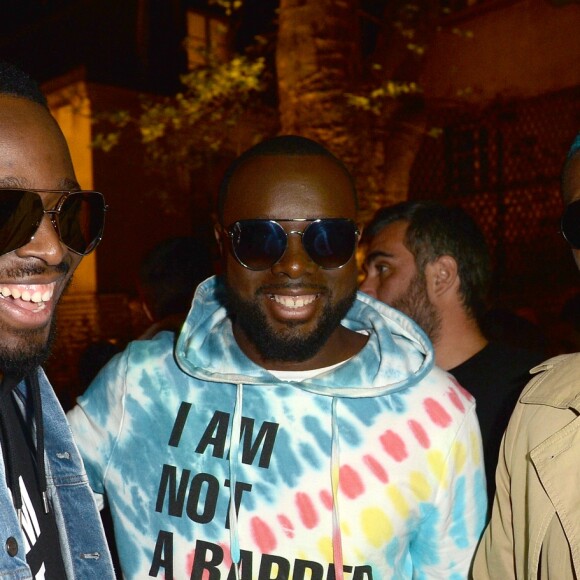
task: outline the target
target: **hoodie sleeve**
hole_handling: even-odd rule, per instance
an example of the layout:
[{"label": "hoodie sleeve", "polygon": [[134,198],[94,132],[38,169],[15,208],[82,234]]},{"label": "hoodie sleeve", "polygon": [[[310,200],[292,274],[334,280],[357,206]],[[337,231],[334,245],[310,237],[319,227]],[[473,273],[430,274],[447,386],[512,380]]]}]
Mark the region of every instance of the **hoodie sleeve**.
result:
[{"label": "hoodie sleeve", "polygon": [[440,485],[435,503],[427,508],[420,526],[411,546],[411,555],[414,563],[415,577],[422,577],[459,580],[468,576],[474,553],[484,528],[487,504],[485,475],[483,465],[483,454],[479,426],[474,405],[466,413],[452,441],[446,458],[441,457],[439,466],[435,465],[437,458],[429,469],[439,472]]},{"label": "hoodie sleeve", "polygon": [[95,493],[99,510],[104,506],[105,481],[109,465],[118,439],[122,429],[125,411],[126,389],[126,372],[129,354],[129,349],[115,357],[100,371],[85,393],[77,401],[77,405],[66,415],[84,462],[91,487]]}]

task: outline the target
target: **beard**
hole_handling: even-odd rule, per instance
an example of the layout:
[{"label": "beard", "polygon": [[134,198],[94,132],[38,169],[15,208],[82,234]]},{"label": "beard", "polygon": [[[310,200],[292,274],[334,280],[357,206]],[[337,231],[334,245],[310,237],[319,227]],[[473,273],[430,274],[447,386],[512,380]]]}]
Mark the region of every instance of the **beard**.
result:
[{"label": "beard", "polygon": [[[356,296],[356,287],[353,288],[352,293],[334,304],[329,300],[324,307],[316,328],[308,334],[304,334],[301,330],[302,322],[287,322],[284,330],[277,331],[270,326],[266,317],[257,300],[243,300],[233,287],[226,283],[227,303],[230,314],[258,351],[265,360],[284,362],[302,362],[315,356],[324,345],[345,316],[353,304]],[[256,293],[257,297],[265,292],[260,287]]]},{"label": "beard", "polygon": [[[18,332],[18,345],[11,348],[5,345],[0,345],[0,368],[3,374],[13,376],[23,377],[44,363],[49,356],[56,337],[56,314],[51,319],[48,336],[46,336],[46,329],[38,329],[22,331]],[[0,336],[4,331],[0,325]]]},{"label": "beard", "polygon": [[418,324],[431,340],[431,342],[435,342],[439,337],[441,325],[441,318],[437,311],[429,299],[427,290],[425,277],[417,273],[411,281],[405,294],[400,298],[393,301],[390,305],[410,317]]},{"label": "beard", "polygon": [[[0,342],[0,370],[3,374],[24,376],[43,364],[49,356],[56,339],[56,321],[57,315],[55,309],[49,323],[48,334],[46,328],[26,329],[17,330],[0,322],[0,337],[4,336],[8,337],[4,343]],[[46,267],[29,265],[25,267],[13,268],[6,268],[0,271],[5,279],[20,279],[33,275],[40,275],[46,272]],[[66,276],[71,268],[71,263],[66,260],[51,268],[54,272],[61,273]],[[60,296],[53,296],[53,299],[59,301],[68,288],[71,282],[69,277]]]}]

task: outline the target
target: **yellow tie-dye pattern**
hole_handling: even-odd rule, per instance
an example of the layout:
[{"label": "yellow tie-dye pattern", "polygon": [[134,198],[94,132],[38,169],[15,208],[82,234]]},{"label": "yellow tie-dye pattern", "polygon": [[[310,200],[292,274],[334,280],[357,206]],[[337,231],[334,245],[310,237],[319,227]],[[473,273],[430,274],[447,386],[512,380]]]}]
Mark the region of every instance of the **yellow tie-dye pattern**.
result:
[{"label": "yellow tie-dye pattern", "polygon": [[444,458],[441,452],[436,450],[428,451],[427,458],[428,464],[431,471],[437,479],[442,487],[446,488],[448,486],[447,477]]},{"label": "yellow tie-dye pattern", "polygon": [[400,491],[398,487],[394,485],[387,485],[387,495],[390,499],[399,515],[404,518],[407,518],[409,515],[409,507],[407,502]]},{"label": "yellow tie-dye pattern", "polygon": [[456,473],[462,473],[464,468],[466,464],[467,454],[466,448],[464,444],[458,441],[456,441],[453,446],[453,452],[455,464],[454,469]]},{"label": "yellow tie-dye pattern", "polygon": [[324,561],[331,562],[333,561],[333,550],[332,539],[328,536],[320,539],[318,543],[318,549],[322,556]]},{"label": "yellow tie-dye pattern", "polygon": [[381,510],[377,508],[366,508],[361,515],[361,522],[364,535],[371,545],[377,548],[384,546],[387,542],[391,540],[393,533],[393,526],[387,515]]},{"label": "yellow tie-dye pattern", "polygon": [[473,460],[474,465],[481,465],[481,456],[480,439],[476,433],[472,431],[470,434],[471,449]]},{"label": "yellow tie-dye pattern", "polygon": [[410,473],[410,486],[412,491],[417,498],[422,501],[427,501],[431,494],[431,487],[428,482],[426,478],[422,473],[416,471]]}]

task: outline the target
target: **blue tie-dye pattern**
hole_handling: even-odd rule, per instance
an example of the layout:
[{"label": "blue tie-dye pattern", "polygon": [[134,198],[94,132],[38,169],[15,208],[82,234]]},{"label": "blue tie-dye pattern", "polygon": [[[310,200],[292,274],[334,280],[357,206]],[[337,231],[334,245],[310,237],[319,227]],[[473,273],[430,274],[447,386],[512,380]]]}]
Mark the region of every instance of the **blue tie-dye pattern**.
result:
[{"label": "blue tie-dye pattern", "polygon": [[302,460],[311,468],[317,469],[321,467],[322,465],[321,459],[317,455],[317,453],[313,446],[307,443],[301,443],[299,446],[299,452]]},{"label": "blue tie-dye pattern", "polygon": [[328,431],[323,429],[318,418],[310,415],[307,415],[303,421],[306,432],[311,434],[318,446],[320,450],[325,456],[329,456],[329,450],[331,442],[331,439],[328,434]]},{"label": "blue tie-dye pattern", "polygon": [[420,570],[433,565],[439,562],[439,555],[438,544],[440,540],[437,533],[437,527],[440,517],[439,511],[435,505],[426,503],[420,503],[419,508],[421,522],[420,533],[415,534],[411,542],[409,550],[415,569]]},{"label": "blue tie-dye pattern", "polygon": [[340,404],[350,411],[351,414],[357,418],[361,425],[368,425],[373,424],[376,417],[380,416],[380,413],[383,412],[384,406],[376,399],[369,399],[366,405],[362,406],[359,404],[357,399],[343,399]]},{"label": "blue tie-dye pattern", "polygon": [[298,457],[293,450],[293,442],[285,431],[281,431],[278,435],[276,442],[281,460],[276,462],[276,466],[283,482],[290,487],[295,487],[303,471],[301,463]]},{"label": "blue tie-dye pattern", "polygon": [[486,521],[489,502],[493,501],[493,498],[487,498],[486,488],[486,476],[483,468],[475,472],[473,480],[473,496],[475,499],[476,515],[475,513],[473,533],[476,538],[480,532],[482,523]]},{"label": "blue tie-dye pattern", "polygon": [[465,520],[466,510],[466,486],[465,477],[461,476],[456,479],[454,494],[454,499],[452,515],[453,519],[450,530],[451,535],[458,547],[463,548],[467,547],[470,537],[468,531],[467,524]]},{"label": "blue tie-dye pattern", "polygon": [[[360,428],[357,427],[343,415],[339,415],[338,422],[341,444],[347,444],[352,447],[357,447],[363,443],[363,439],[361,436]],[[366,399],[361,406],[366,406]],[[370,421],[368,425],[373,425]]]},{"label": "blue tie-dye pattern", "polygon": [[398,537],[394,537],[387,545],[385,551],[386,556],[386,560],[392,569],[397,569],[398,565],[398,558],[400,558],[400,542]]}]

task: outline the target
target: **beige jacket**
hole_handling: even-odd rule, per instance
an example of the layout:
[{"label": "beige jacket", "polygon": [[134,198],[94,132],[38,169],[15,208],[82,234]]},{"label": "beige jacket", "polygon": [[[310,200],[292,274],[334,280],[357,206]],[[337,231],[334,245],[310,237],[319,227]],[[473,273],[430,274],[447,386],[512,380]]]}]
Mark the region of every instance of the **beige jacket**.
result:
[{"label": "beige jacket", "polygon": [[474,580],[486,579],[501,580],[512,578],[530,580],[544,579],[563,580],[580,578],[580,354],[558,356],[531,370],[537,374],[526,387],[514,411],[502,442],[496,476],[497,489],[491,519],[476,554],[473,570]]}]

